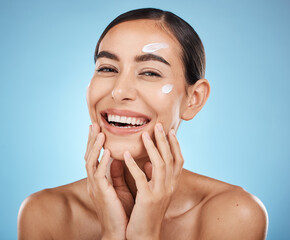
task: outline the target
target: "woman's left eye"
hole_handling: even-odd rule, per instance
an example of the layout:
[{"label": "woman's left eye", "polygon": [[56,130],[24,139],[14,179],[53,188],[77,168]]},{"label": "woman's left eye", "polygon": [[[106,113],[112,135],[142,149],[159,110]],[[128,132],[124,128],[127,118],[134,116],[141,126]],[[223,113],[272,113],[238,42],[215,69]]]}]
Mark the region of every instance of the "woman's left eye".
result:
[{"label": "woman's left eye", "polygon": [[153,77],[161,77],[161,75],[155,72],[150,71],[144,72],[139,75],[143,75]]}]

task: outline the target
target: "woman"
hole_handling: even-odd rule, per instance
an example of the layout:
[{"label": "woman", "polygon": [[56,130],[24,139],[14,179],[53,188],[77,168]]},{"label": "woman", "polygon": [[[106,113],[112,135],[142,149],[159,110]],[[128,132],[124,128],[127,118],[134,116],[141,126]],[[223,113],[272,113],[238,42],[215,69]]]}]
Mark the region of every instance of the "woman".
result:
[{"label": "woman", "polygon": [[[96,70],[87,91],[87,102],[92,124],[90,128],[87,149],[85,156],[88,177],[67,185],[41,191],[31,195],[24,201],[20,209],[18,227],[19,239],[179,239],[265,239],[267,228],[267,213],[262,203],[255,197],[239,187],[200,175],[183,169],[183,157],[175,134],[182,120],[190,120],[200,111],[207,101],[210,91],[209,82],[204,78],[205,70],[205,56],[203,46],[198,36],[191,26],[174,14],[156,9],[138,9],[120,15],[107,27],[101,36],[95,50]],[[105,149],[99,161],[101,148]]]}]

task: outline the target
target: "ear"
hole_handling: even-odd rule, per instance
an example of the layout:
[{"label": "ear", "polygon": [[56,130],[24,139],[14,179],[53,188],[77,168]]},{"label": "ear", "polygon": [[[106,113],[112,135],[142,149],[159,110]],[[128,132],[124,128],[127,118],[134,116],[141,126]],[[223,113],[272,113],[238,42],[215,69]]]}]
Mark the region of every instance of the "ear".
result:
[{"label": "ear", "polygon": [[207,79],[199,79],[196,83],[187,87],[187,94],[182,111],[181,112],[181,119],[186,120],[191,120],[202,108],[205,104],[209,96],[210,92],[210,85]]}]

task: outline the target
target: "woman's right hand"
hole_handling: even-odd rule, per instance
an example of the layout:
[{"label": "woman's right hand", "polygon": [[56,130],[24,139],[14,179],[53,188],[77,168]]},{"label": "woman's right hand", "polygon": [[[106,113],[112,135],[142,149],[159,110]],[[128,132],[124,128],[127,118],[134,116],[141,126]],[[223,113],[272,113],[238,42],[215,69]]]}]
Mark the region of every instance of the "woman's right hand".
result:
[{"label": "woman's right hand", "polygon": [[87,189],[90,197],[93,202],[102,230],[103,239],[125,239],[126,233],[126,229],[128,222],[128,218],[122,204],[114,187],[106,178],[106,172],[107,166],[110,160],[110,151],[106,148],[99,164],[98,159],[105,140],[105,135],[100,130],[99,126],[95,123],[90,128],[90,130],[85,158],[86,162],[86,169],[88,177],[87,180]]}]

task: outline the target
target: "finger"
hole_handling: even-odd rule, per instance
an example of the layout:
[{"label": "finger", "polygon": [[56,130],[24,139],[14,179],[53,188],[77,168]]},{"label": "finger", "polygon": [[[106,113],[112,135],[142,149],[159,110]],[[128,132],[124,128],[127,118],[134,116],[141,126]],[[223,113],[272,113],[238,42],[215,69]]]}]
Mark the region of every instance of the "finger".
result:
[{"label": "finger", "polygon": [[138,191],[143,192],[145,191],[146,193],[148,190],[148,183],[146,177],[146,176],[143,171],[139,168],[135,161],[132,157],[128,150],[124,152],[124,157],[125,163],[134,179],[136,183],[136,188],[137,186]]},{"label": "finger", "polygon": [[87,151],[90,140],[90,138],[92,130],[92,125],[89,125],[89,130],[87,144],[85,158],[86,160]]},{"label": "finger", "polygon": [[116,188],[128,188],[124,178],[124,170],[122,162],[118,160],[113,160],[112,164],[111,165],[110,171],[111,175],[112,183],[115,189]]},{"label": "finger", "polygon": [[96,123],[92,123],[94,124],[90,125],[90,130],[88,138],[87,147],[86,152],[84,157],[87,162],[87,160],[88,156],[95,141],[96,141],[96,137],[99,132],[100,132],[100,128],[98,124]]},{"label": "finger", "polygon": [[89,180],[93,181],[94,180],[93,178],[94,174],[96,171],[98,163],[98,159],[100,154],[100,152],[104,143],[105,137],[103,133],[99,133],[97,137],[97,139],[92,147],[92,148],[88,156],[88,158],[86,164],[86,168],[89,179]]},{"label": "finger", "polygon": [[175,162],[174,160],[173,180],[177,181],[180,175],[183,168],[184,160],[181,151],[179,143],[176,137],[175,132],[172,128],[169,133],[169,140]]},{"label": "finger", "polygon": [[173,157],[171,151],[170,146],[168,142],[161,123],[157,123],[154,130],[157,147],[161,156],[164,161],[166,165],[166,183],[171,181],[172,176],[173,172]]},{"label": "finger", "polygon": [[96,177],[102,180],[104,180],[105,179],[107,166],[110,160],[110,151],[107,149],[105,149],[103,153],[103,155],[100,162],[98,166],[98,168],[95,174]]},{"label": "finger", "polygon": [[152,179],[152,163],[148,161],[146,163],[145,161],[144,167],[144,171],[146,175],[148,181]]},{"label": "finger", "polygon": [[92,129],[92,125],[89,125],[89,132],[88,137],[86,150],[84,158],[86,162],[87,161],[88,149],[89,144],[91,137]]},{"label": "finger", "polygon": [[166,168],[165,163],[161,157],[158,151],[150,137],[148,133],[144,132],[142,135],[143,142],[153,167],[152,174],[152,181],[153,185],[157,188],[156,190],[160,191],[165,185],[165,178],[166,174],[165,172]]},{"label": "finger", "polygon": [[96,122],[91,125],[91,133],[89,137],[89,140],[87,144],[87,148],[86,155],[85,154],[86,160],[88,156],[94,143],[95,143],[96,139],[97,136],[100,131],[100,127],[99,126]]}]

